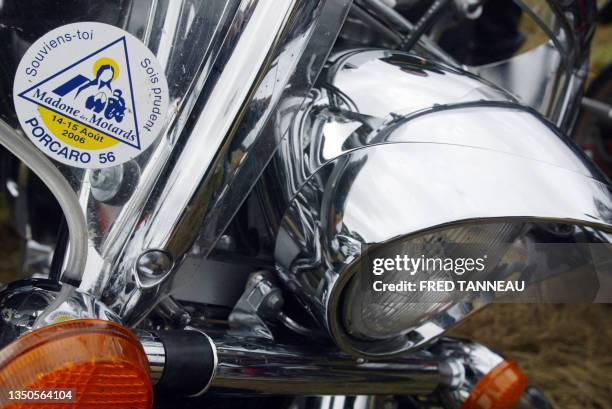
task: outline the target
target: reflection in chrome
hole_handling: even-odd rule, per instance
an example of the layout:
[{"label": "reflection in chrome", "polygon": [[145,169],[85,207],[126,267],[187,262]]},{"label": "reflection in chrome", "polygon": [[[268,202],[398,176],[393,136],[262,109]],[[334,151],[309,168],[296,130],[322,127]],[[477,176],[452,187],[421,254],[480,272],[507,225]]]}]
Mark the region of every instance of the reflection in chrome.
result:
[{"label": "reflection in chrome", "polygon": [[158,336],[153,333],[145,331],[138,331],[137,334],[139,338],[149,362],[150,376],[153,385],[157,384],[162,376],[166,358],[164,346]]},{"label": "reflection in chrome", "polygon": [[[432,340],[475,309],[492,302],[489,294],[479,294],[472,299],[458,298],[437,313],[407,322],[401,335],[383,339],[373,332],[364,338],[349,333],[343,321],[348,314],[340,307],[348,296],[344,290],[359,269],[361,246],[380,244],[401,238],[406,241],[449,225],[468,226],[478,223],[510,223],[522,226],[516,240],[529,241],[527,234],[533,222],[543,221],[589,226],[597,230],[612,231],[612,193],[606,179],[578,149],[535,111],[517,104],[512,97],[490,84],[467,73],[399,52],[350,50],[333,57],[319,88],[314,91],[311,104],[293,123],[289,137],[279,151],[277,168],[285,170],[276,183],[282,188],[289,206],[282,218],[276,244],[276,255],[280,276],[321,324],[327,328],[338,345],[347,352],[370,357],[399,353]],[[493,278],[505,279],[509,273],[500,271]],[[353,308],[361,308],[359,304],[346,300]],[[279,202],[267,197],[263,202]]]},{"label": "reflection in chrome", "polygon": [[[121,168],[121,180],[127,185],[119,191],[116,185],[108,186],[89,172],[75,172],[64,169],[65,176],[76,191],[87,219],[88,239],[78,241],[88,246],[86,251],[70,252],[70,256],[87,254],[87,263],[81,286],[82,290],[102,299],[128,323],[135,323],[143,318],[180,278],[184,257],[198,235],[199,261],[204,260],[251,188],[286,131],[272,121],[276,107],[281,105],[285,113],[298,109],[322,67],[350,4],[350,0],[309,2],[260,0],[235,0],[227,2],[204,2],[186,0],[179,2],[154,1],[134,3],[125,13],[118,24],[147,43],[164,64],[169,81],[171,107],[164,134],[156,145],[134,160],[134,165]],[[153,280],[138,273],[135,267],[142,254],[151,250],[166,252],[174,262],[172,270]]]},{"label": "reflection in chrome", "polygon": [[[412,354],[402,358],[387,362],[368,362],[340,353],[334,346],[312,345],[285,345],[260,338],[238,336],[208,331],[201,331],[211,339],[213,349],[216,353],[216,368],[212,381],[206,380],[215,391],[274,394],[305,395],[336,394],[361,394],[368,395],[391,394],[430,394],[441,384],[447,384],[452,376],[448,368],[440,369],[439,361],[426,352]],[[159,356],[149,356],[150,362],[159,362]]]},{"label": "reflection in chrome", "polygon": [[[449,408],[459,408],[479,381],[504,360],[500,355],[478,343],[454,338],[443,338],[424,351],[410,353],[400,358],[370,362],[343,354],[332,348],[320,345],[290,346],[260,338],[234,336],[226,333],[189,328],[203,333],[212,348],[215,370],[210,378],[202,381],[217,393],[258,393],[284,395],[329,395],[319,401],[319,407],[368,408],[367,402],[384,402],[386,395],[420,395],[445,404]],[[162,372],[165,362],[164,349],[154,334],[140,332],[139,336],[147,354],[151,367],[152,376]],[[527,404],[533,391],[524,395],[525,408],[534,407]],[[362,395],[356,397],[333,395]]]},{"label": "reflection in chrome", "polygon": [[105,301],[129,321],[137,321],[153,308],[163,287],[170,285],[170,273],[153,285],[130,285],[130,281],[138,283],[138,277],[133,276],[134,264],[141,254],[149,249],[165,250],[178,264],[195,239],[207,208],[213,199],[220,176],[210,166],[213,160],[218,160],[218,149],[231,141],[228,136],[243,104],[275,44],[277,34],[287,22],[291,11],[295,6],[294,2],[283,2],[282,7],[271,1],[245,1],[241,2],[227,31],[229,35],[220,46],[214,64],[219,68],[212,74],[206,75],[205,83],[194,107],[199,110],[195,121],[185,124],[181,134],[171,138],[164,138],[143,169],[139,187],[132,198],[127,202],[117,220],[126,222],[113,225],[101,250],[102,256],[112,263],[102,266],[106,273],[100,274],[100,266],[92,266],[90,280],[84,284],[92,293],[99,294],[106,290]]},{"label": "reflection in chrome", "polygon": [[61,285],[50,280],[24,280],[9,284],[0,293],[0,349],[28,331],[50,324],[71,319],[83,319],[92,318],[120,322],[120,318],[99,301],[87,294],[82,292],[67,284]]},{"label": "reflection in chrome", "polygon": [[550,42],[509,59],[478,67],[471,67],[472,71],[492,81],[517,96],[523,104],[533,107],[568,134],[575,120],[583,87],[588,74],[588,51],[590,47],[591,28],[595,23],[595,3],[586,2],[582,3],[577,2],[549,1],[539,7],[532,7],[531,1],[513,0],[526,14],[549,38]]}]

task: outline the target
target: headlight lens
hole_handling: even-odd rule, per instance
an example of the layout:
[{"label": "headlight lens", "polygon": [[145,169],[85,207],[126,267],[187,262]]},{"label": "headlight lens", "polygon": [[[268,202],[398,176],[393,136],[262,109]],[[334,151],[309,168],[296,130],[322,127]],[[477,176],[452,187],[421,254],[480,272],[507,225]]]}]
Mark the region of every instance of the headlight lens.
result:
[{"label": "headlight lens", "polygon": [[[496,300],[509,303],[518,302],[563,302],[567,303],[601,301],[601,294],[610,293],[607,282],[610,249],[610,235],[588,227],[568,224],[529,223],[518,220],[463,225],[438,229],[402,238],[371,248],[365,246],[361,258],[355,262],[338,283],[333,303],[339,306],[329,310],[329,326],[336,340],[347,349],[366,356],[386,356],[419,346],[440,335],[449,327],[463,319],[467,314]],[[375,269],[384,265],[376,260],[392,260],[383,273]],[[410,263],[415,260],[421,263],[412,269]]]},{"label": "headlight lens", "polygon": [[[462,296],[458,291],[370,291],[371,285],[363,282],[372,278],[367,274],[356,274],[347,287],[344,302],[344,315],[343,322],[349,334],[358,338],[382,339],[403,334],[413,327],[448,309]],[[369,258],[393,259],[398,255],[418,256],[428,260],[456,260],[466,256],[465,249],[478,250],[489,258],[494,253],[499,253],[501,243],[512,242],[521,230],[522,224],[495,223],[452,228],[416,237],[407,241],[402,241],[374,251]],[[428,281],[446,282],[461,278],[453,271],[443,268],[442,263],[429,263],[423,269],[412,275],[400,270],[396,270],[380,275],[377,288],[389,288],[384,285],[392,285],[413,283],[417,284],[425,275]]]}]

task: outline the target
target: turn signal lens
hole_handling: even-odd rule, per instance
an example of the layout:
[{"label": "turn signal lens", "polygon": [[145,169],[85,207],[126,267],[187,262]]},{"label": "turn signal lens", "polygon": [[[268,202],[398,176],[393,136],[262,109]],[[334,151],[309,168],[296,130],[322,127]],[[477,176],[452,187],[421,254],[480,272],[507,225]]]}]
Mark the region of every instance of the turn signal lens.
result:
[{"label": "turn signal lens", "polygon": [[527,378],[517,365],[513,361],[505,360],[494,368],[477,383],[466,400],[461,407],[461,409],[512,409],[517,404],[526,388],[527,384]]},{"label": "turn signal lens", "polygon": [[126,328],[116,323],[98,320],[74,320],[51,325],[31,332],[18,339],[0,351],[0,407],[7,409],[66,409],[71,408],[104,409],[151,409],[153,394],[148,372],[148,360],[139,340]]}]

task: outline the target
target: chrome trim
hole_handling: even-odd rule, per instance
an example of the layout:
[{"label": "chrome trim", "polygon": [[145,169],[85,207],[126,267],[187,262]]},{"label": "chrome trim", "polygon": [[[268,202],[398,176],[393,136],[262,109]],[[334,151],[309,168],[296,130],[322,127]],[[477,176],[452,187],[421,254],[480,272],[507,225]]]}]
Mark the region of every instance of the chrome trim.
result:
[{"label": "chrome trim", "polygon": [[156,385],[162,377],[166,359],[164,346],[160,339],[154,333],[146,331],[138,331],[137,334],[139,338],[149,362],[150,378],[153,385]]},{"label": "chrome trim", "polygon": [[447,387],[440,389],[440,397],[444,403],[444,408],[451,409],[459,409],[469,396],[473,389],[480,380],[498,365],[504,361],[503,357],[484,346],[475,342],[467,341],[459,341],[455,339],[448,338],[444,338],[433,347],[441,359],[445,359],[449,368],[451,368],[449,381]]},{"label": "chrome trim", "polygon": [[275,394],[302,395],[343,394],[349,395],[410,394],[430,394],[442,381],[438,368],[438,361],[425,353],[415,354],[388,362],[375,363],[353,358],[340,353],[334,348],[327,348],[319,345],[301,346],[284,345],[254,338],[233,337],[223,334],[209,333],[213,339],[217,349],[219,360],[216,375],[212,382],[212,388],[233,391]]},{"label": "chrome trim", "polygon": [[[535,108],[565,132],[569,133],[578,112],[583,87],[588,75],[588,52],[590,48],[590,42],[596,23],[596,1],[577,2],[556,0],[547,0],[548,7],[534,8],[522,0],[513,0],[552,41],[506,60],[482,66],[468,68],[472,71],[494,82],[520,98],[521,102]],[[539,14],[549,12],[556,21],[548,22]]]},{"label": "chrome trim", "polygon": [[54,165],[48,157],[35,147],[22,133],[15,130],[4,121],[0,119],[0,143],[13,154],[27,165],[47,186],[58,202],[65,216],[69,233],[69,251],[66,259],[65,266],[61,279],[80,283],[86,264],[87,258],[88,238],[86,222],[78,200],[72,188],[61,173]]},{"label": "chrome trim", "polygon": [[207,383],[202,390],[191,396],[192,397],[197,397],[201,396],[209,390],[213,383],[215,379],[217,372],[219,364],[219,359],[217,350],[217,346],[210,336],[202,330],[194,327],[186,327],[186,330],[190,330],[198,332],[205,336],[210,345],[212,351],[213,357],[213,372],[211,377]]},{"label": "chrome trim", "polygon": [[324,165],[346,153],[383,142],[374,138],[379,129],[399,118],[443,106],[461,103],[483,101],[516,102],[515,98],[505,91],[470,73],[411,54],[396,51],[355,49],[333,54],[329,60],[330,66],[322,73],[321,86],[312,91],[309,103],[297,116],[284,119],[291,122],[289,134],[277,151],[275,171],[281,174],[266,174],[273,183],[279,183],[285,201],[295,196],[305,182],[310,178]]},{"label": "chrome trim", "polygon": [[[194,270],[194,266],[184,266],[184,260],[198,235],[198,256],[189,258],[197,264],[205,259],[245,198],[286,132],[285,128],[272,121],[278,110],[288,113],[298,109],[325,61],[350,4],[350,0],[331,1],[319,0],[310,2],[265,0],[242,0],[217,54],[203,62],[202,70],[181,106],[173,105],[177,110],[159,144],[138,160],[142,171],[131,183],[136,186],[131,196],[121,207],[102,212],[103,205],[92,198],[86,184],[82,185],[82,207],[88,209],[90,236],[96,239],[89,249],[90,257],[81,288],[101,298],[130,325],[140,322],[173,287],[180,287],[181,270]],[[139,282],[135,265],[139,256],[152,248],[168,252],[174,261],[174,268],[151,286]],[[99,221],[101,212],[110,220]],[[82,184],[81,178],[75,184]]]},{"label": "chrome trim", "polygon": [[[336,348],[317,345],[285,345],[263,339],[230,335],[226,333],[204,330],[188,326],[187,330],[197,331],[205,335],[213,350],[215,372],[204,389],[193,397],[200,396],[212,387],[217,392],[304,395],[315,395],[344,394],[348,395],[413,394],[430,394],[440,385],[448,384],[447,375],[440,372],[439,360],[428,353],[416,353],[393,361],[372,363],[340,353]],[[151,365],[158,366],[162,359],[158,354],[162,353],[155,341],[150,348],[145,348]],[[141,342],[151,344],[150,334],[139,332]]]},{"label": "chrome trim", "polygon": [[[282,218],[276,242],[276,255],[279,275],[342,349],[353,354],[372,357],[401,352],[423,344],[438,336],[472,311],[476,304],[460,304],[415,328],[402,344],[387,352],[356,348],[338,323],[338,309],[342,290],[355,270],[363,244],[385,243],[394,239],[467,221],[474,223],[505,220],[566,222],[612,231],[612,190],[605,177],[575,145],[535,111],[517,104],[512,97],[477,77],[399,52],[350,50],[334,57],[320,88],[314,91],[311,105],[294,120],[289,137],[279,151],[276,169],[281,169],[276,181],[289,204]],[[279,197],[268,197],[263,202],[278,202]]]},{"label": "chrome trim", "polygon": [[[109,305],[130,323],[138,322],[156,305],[160,294],[166,292],[175,269],[165,275],[163,279],[150,286],[128,286],[129,281],[138,282],[134,274],[134,264],[140,255],[150,249],[166,250],[179,265],[182,256],[189,250],[201,226],[203,216],[214,192],[211,185],[214,181],[209,166],[217,154],[217,148],[230,143],[232,138],[228,137],[253,86],[273,47],[282,28],[286,23],[296,2],[291,1],[279,3],[271,0],[243,0],[215,63],[217,71],[207,78],[207,90],[200,95],[202,109],[197,118],[176,142],[157,151],[151,161],[157,169],[150,175],[147,168],[143,171],[141,184],[150,185],[153,191],[146,202],[132,208],[128,202],[127,208],[139,215],[133,231],[126,225],[115,225],[113,230],[123,237],[117,240],[111,232],[102,251],[106,259],[113,259],[113,254],[122,254],[113,266],[106,266],[107,272],[100,274],[99,267],[91,270],[90,291],[100,295],[105,290]],[[125,243],[128,231],[132,237]],[[112,290],[105,288],[107,284],[113,285]]]},{"label": "chrome trim", "polygon": [[[295,0],[280,2],[270,0],[244,1],[239,12],[249,19],[241,28],[240,36],[232,46],[231,54],[220,70],[220,74],[207,97],[208,102],[199,115],[191,131],[194,135],[206,135],[206,138],[188,138],[179,154],[174,154],[176,161],[164,181],[164,189],[159,193],[161,200],[157,201],[153,210],[155,217],[150,219],[144,233],[142,248],[165,248],[178,255],[184,252],[181,248],[192,243],[200,226],[196,224],[185,225],[186,221],[192,222],[193,214],[203,210],[193,204],[201,193],[200,189],[217,152],[209,147],[221,146],[239,116],[241,108],[258,76],[261,67],[265,65],[273,46],[295,6]],[[183,224],[184,234],[191,230],[187,236],[174,237],[175,229]]]},{"label": "chrome trim", "polygon": [[253,99],[247,107],[237,129],[233,144],[238,146],[228,151],[223,159],[216,164],[215,172],[224,173],[225,183],[214,203],[209,206],[210,210],[206,213],[198,239],[200,250],[207,254],[212,250],[263,171],[277,148],[288,133],[288,124],[285,119],[298,113],[325,63],[344,20],[352,0],[315,0],[306,2],[297,2],[291,21],[287,25],[268,66],[257,87],[253,92]]},{"label": "chrome trim", "polygon": [[[200,396],[212,387],[215,393],[250,393],[298,395],[406,395],[435,396],[443,400],[449,408],[460,407],[478,381],[504,360],[499,354],[476,342],[452,338],[442,338],[426,350],[412,353],[393,360],[371,362],[343,354],[332,348],[320,345],[285,345],[259,338],[241,337],[221,332],[190,327],[186,330],[196,331],[205,335],[213,351],[215,371],[204,389],[193,397]],[[155,335],[141,331],[139,335],[151,364],[163,368],[163,347]],[[156,368],[155,373],[162,373]]]}]

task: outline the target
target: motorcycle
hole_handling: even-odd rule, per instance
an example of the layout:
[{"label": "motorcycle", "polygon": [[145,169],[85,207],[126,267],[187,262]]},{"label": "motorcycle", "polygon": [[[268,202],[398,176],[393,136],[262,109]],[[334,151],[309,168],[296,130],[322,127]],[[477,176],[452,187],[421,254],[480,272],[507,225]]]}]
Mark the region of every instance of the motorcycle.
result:
[{"label": "motorcycle", "polygon": [[[230,0],[224,1],[166,0],[6,0],[0,3],[1,52],[0,133],[5,194],[24,263],[6,278],[0,296],[0,398],[2,407],[165,408],[233,407],[336,408],[550,408],[550,402],[513,361],[477,342],[444,335],[474,312],[494,302],[612,302],[612,183],[570,138],[580,108],[596,14],[595,2],[551,0],[547,2],[458,0],[413,1],[363,0]],[[518,27],[522,17],[541,30],[546,40],[524,52],[525,39]],[[518,282],[530,289],[514,298],[503,291]],[[120,115],[99,115],[115,108],[113,96],[121,96]],[[408,273],[408,259],[424,268]],[[579,286],[567,285],[566,277],[578,278]],[[86,95],[97,97],[88,107]]]}]

